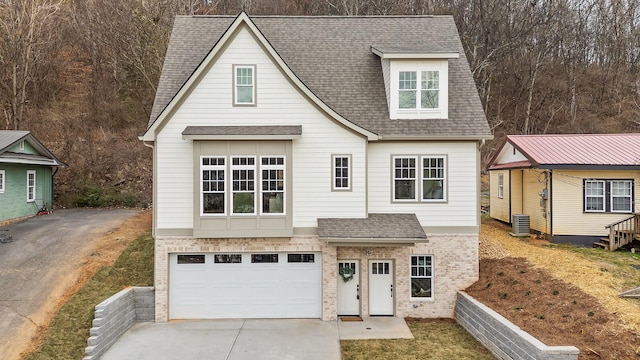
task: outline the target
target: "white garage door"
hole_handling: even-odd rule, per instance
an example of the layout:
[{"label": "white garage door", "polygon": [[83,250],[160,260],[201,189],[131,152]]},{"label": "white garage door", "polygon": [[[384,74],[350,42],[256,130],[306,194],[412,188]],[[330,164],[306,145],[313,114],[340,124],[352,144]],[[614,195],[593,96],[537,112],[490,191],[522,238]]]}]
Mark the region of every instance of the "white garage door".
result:
[{"label": "white garage door", "polygon": [[322,290],[322,263],[321,253],[190,253],[188,254],[170,254],[169,297],[170,319],[243,318],[321,318]]}]

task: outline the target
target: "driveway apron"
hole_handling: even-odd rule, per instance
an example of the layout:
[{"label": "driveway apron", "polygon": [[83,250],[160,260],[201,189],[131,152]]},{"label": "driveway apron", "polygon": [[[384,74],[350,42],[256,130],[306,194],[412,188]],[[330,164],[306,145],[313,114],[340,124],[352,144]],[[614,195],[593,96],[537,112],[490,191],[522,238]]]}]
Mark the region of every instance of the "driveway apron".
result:
[{"label": "driveway apron", "polygon": [[339,360],[341,356],[336,321],[325,322],[315,319],[229,319],[225,320],[177,321],[166,323],[136,323],[102,356],[100,360],[118,360],[122,359],[139,360],[161,359],[168,360],[177,359],[238,360],[287,360],[291,359],[320,360]]},{"label": "driveway apron", "polygon": [[59,300],[50,298],[52,291],[61,278],[70,274],[81,266],[82,252],[90,250],[90,246],[96,243],[100,236],[117,227],[126,219],[137,214],[138,210],[120,209],[65,209],[58,210],[51,214],[38,216],[2,227],[10,231],[14,241],[8,243],[0,243],[0,359],[12,360],[17,358],[18,354],[29,339],[15,339],[14,335],[25,326],[30,326],[34,332],[42,319],[34,319],[32,315],[48,302],[54,302]]}]

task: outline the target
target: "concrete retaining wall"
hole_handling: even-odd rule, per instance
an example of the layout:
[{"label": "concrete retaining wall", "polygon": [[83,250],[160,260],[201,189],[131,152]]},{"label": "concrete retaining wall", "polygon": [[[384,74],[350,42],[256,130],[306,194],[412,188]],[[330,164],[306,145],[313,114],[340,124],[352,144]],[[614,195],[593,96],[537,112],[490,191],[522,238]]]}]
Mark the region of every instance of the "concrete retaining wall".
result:
[{"label": "concrete retaining wall", "polygon": [[463,292],[458,292],[455,313],[456,320],[462,326],[499,359],[554,360],[578,360],[579,349],[573,346],[547,346],[494,311]]},{"label": "concrete retaining wall", "polygon": [[155,300],[154,287],[132,287],[121,291],[100,303],[95,308],[95,315],[85,351],[85,355],[84,360],[97,360],[114,342],[136,322],[153,321],[155,317],[154,308]]}]

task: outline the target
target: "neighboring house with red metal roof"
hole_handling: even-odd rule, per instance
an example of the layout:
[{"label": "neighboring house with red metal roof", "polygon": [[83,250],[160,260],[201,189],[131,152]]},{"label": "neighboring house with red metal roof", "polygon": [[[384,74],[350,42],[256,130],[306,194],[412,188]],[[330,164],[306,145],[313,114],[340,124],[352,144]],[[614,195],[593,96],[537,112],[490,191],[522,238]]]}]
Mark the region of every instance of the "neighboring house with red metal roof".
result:
[{"label": "neighboring house with red metal roof", "polygon": [[[512,224],[514,214],[529,214],[531,229],[551,237],[553,241],[590,245],[611,233],[609,226],[623,220],[622,226],[631,226],[633,214],[638,212],[638,195],[635,189],[640,179],[640,134],[567,134],[563,135],[508,135],[502,144],[495,152],[489,163],[491,188],[490,195],[490,217]],[[610,239],[620,245],[620,239]],[[624,219],[630,219],[628,225]]]},{"label": "neighboring house with red metal roof", "polygon": [[176,18],[147,131],[140,139],[154,149],[155,320],[217,318],[311,318],[334,319],[339,315],[380,315],[426,317],[453,317],[456,292],[478,280],[478,263],[480,146],[492,137],[452,16],[337,16],[323,17],[249,16],[243,13],[238,16],[180,16]]}]

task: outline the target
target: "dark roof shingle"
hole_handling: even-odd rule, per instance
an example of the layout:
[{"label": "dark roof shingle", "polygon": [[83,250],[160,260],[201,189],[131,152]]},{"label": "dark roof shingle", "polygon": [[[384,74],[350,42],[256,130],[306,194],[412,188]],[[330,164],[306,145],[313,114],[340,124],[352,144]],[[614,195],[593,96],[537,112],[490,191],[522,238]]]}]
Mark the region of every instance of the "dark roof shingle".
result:
[{"label": "dark roof shingle", "polygon": [[[378,16],[358,17],[326,16],[310,17],[256,16],[251,19],[270,44],[298,78],[322,101],[343,117],[361,127],[384,137],[429,136],[474,137],[491,135],[475,85],[453,18],[449,16]],[[387,49],[415,49],[419,52],[459,52],[459,59],[449,59],[449,119],[413,120],[390,120],[380,58],[371,51],[372,46]],[[236,18],[229,16],[177,16],[175,21],[152,111],[149,126],[154,122]]]},{"label": "dark roof shingle", "polygon": [[420,223],[415,214],[369,214],[367,218],[318,218],[318,234],[321,239],[426,239],[426,235]]}]

